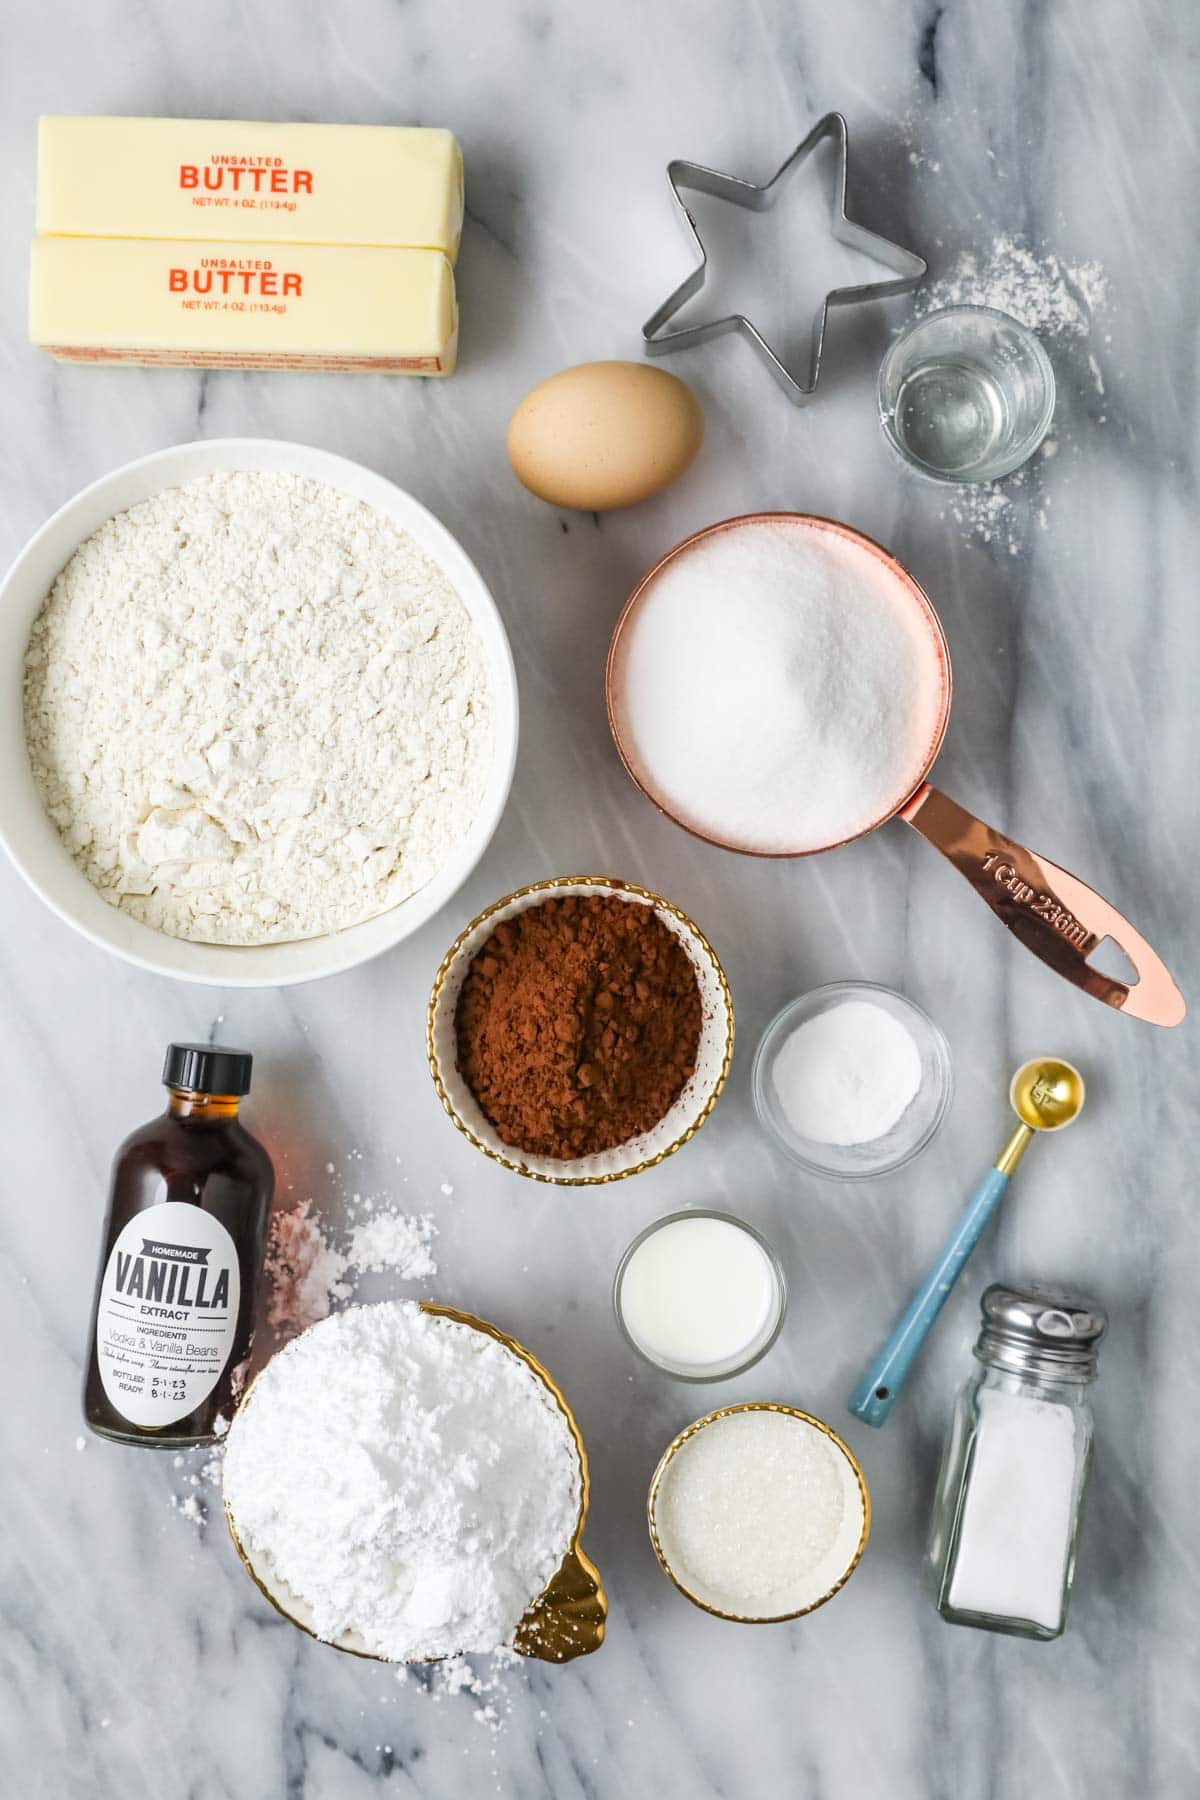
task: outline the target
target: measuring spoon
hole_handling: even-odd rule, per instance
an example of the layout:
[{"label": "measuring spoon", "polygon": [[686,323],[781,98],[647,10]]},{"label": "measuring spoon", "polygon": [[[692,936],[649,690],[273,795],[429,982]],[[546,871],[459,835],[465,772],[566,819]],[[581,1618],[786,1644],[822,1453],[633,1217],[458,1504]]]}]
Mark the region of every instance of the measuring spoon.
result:
[{"label": "measuring spoon", "polygon": [[961,1216],[935,1264],[849,1401],[849,1411],[866,1424],[878,1427],[885,1422],[910,1369],[960,1273],[992,1215],[1035,1132],[1062,1130],[1078,1117],[1085,1100],[1084,1078],[1072,1064],[1060,1058],[1040,1057],[1025,1063],[1017,1070],[1010,1085],[1010,1102],[1020,1121]]}]

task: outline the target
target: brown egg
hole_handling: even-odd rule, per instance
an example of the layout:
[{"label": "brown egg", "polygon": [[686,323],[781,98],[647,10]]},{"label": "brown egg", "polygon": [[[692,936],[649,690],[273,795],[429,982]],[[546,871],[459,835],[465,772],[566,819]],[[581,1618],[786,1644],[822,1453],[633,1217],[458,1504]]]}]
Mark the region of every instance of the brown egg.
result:
[{"label": "brown egg", "polygon": [[663,490],[689,466],[699,449],[704,429],[703,411],[692,391],[677,377],[643,363],[604,361],[574,366],[549,378],[525,396],[512,415],[507,441],[509,459],[520,482],[551,505],[596,512],[631,505]]}]

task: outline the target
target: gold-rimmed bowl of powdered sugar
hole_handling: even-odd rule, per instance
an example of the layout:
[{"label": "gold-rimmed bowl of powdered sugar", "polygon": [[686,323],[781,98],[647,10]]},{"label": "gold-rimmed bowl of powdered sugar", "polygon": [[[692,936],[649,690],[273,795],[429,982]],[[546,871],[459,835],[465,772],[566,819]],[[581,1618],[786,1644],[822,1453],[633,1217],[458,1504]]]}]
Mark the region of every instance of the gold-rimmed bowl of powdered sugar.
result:
[{"label": "gold-rimmed bowl of powdered sugar", "polygon": [[[8,776],[0,788],[0,841],[27,882],[52,910],[90,941],[152,972],[225,987],[282,986],[345,970],[389,949],[423,925],[458,890],[489,843],[508,798],[517,747],[518,695],[507,637],[489,590],[461,546],[425,506],[377,473],[331,453],[299,444],[237,438],[180,445],[118,468],[69,500],[31,539],[0,586],[0,750]],[[343,508],[344,588],[325,565],[306,570],[314,533],[288,517],[289,502],[257,519],[239,514],[241,556],[231,547],[211,588],[217,645],[182,628],[169,605],[155,606],[158,557],[168,585],[178,572],[160,554],[158,535],[188,548],[187,520],[169,515],[179,491],[243,476],[271,494],[285,487]],[[322,702],[329,729],[291,743],[290,662],[275,642],[263,677],[262,634],[247,611],[269,592],[272,614],[312,660],[320,631],[348,657],[347,674],[328,672]],[[63,617],[59,640],[64,666],[92,663],[87,693],[63,692],[26,660],[52,591],[70,565],[80,570],[80,615]],[[193,715],[185,731],[149,742],[144,687],[121,669],[152,666],[182,629],[189,659],[169,672]],[[159,532],[136,530],[115,538],[121,564],[101,572],[120,657],[106,668],[84,613],[97,584],[83,557],[112,545],[120,516],[158,503]],[[426,592],[433,592],[469,646],[475,686],[455,694],[454,662],[428,650],[445,628],[432,608],[423,633]],[[262,719],[273,707],[282,735],[260,785],[252,762]],[[215,709],[224,684],[248,696],[244,744]],[[369,740],[374,691],[396,782],[390,789],[374,775],[380,746]],[[447,694],[478,735],[460,751],[438,702]],[[366,627],[338,636],[330,609],[344,603]],[[372,551],[372,532],[404,551],[383,565]],[[136,817],[123,818],[106,796],[137,793]],[[360,818],[353,782],[366,770],[374,784]],[[113,692],[128,680],[134,711],[125,718]],[[368,578],[354,590],[356,560],[362,543]],[[446,782],[454,807],[432,801],[438,782]],[[280,557],[299,577],[280,589]],[[123,781],[125,759],[140,756],[135,780]],[[86,740],[79,742],[79,704],[88,709]],[[404,685],[413,667],[434,674]],[[391,730],[392,710],[409,729]]]},{"label": "gold-rimmed bowl of powdered sugar", "polygon": [[[427,1010],[426,1056],[438,1097],[451,1122],[477,1150],[510,1171],[533,1180],[566,1187],[605,1185],[657,1166],[691,1140],[707,1121],[724,1087],[733,1060],[734,1008],[727,978],[715,950],[697,924],[677,906],[638,884],[607,876],[576,875],[542,880],[500,898],[465,926],[446,953],[436,975]],[[701,1003],[701,1024],[695,1067],[678,1098],[656,1125],[637,1137],[590,1156],[564,1160],[528,1152],[506,1142],[485,1114],[458,1066],[456,1023],[461,990],[474,957],[501,923],[552,898],[614,897],[631,904],[649,906],[680,942],[695,971]]]},{"label": "gold-rimmed bowl of powdered sugar", "polygon": [[[514,1338],[479,1317],[435,1302],[422,1302],[419,1311],[476,1332],[498,1344],[528,1368],[564,1420],[578,1458],[578,1514],[556,1571],[529,1605],[512,1639],[511,1648],[526,1658],[561,1664],[599,1649],[606,1633],[607,1601],[599,1573],[580,1545],[589,1508],[590,1482],[587,1453],[577,1421],[559,1386],[536,1357]],[[357,1630],[344,1630],[332,1638],[318,1635],[312,1610],[260,1556],[257,1560],[248,1555],[228,1491],[224,1493],[225,1518],[238,1556],[257,1589],[278,1613],[307,1635],[348,1654],[375,1661],[390,1661],[369,1647]],[[261,1371],[244,1393],[230,1435],[236,1430],[238,1420],[254,1405],[262,1377]],[[276,1354],[283,1358],[316,1327],[310,1327]]]}]

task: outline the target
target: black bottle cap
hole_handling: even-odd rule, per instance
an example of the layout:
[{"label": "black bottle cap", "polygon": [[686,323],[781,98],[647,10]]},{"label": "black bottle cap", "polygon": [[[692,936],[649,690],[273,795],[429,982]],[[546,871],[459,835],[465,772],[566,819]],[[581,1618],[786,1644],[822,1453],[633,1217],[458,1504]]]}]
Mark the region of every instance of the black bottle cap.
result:
[{"label": "black bottle cap", "polygon": [[251,1090],[252,1053],[214,1044],[171,1043],[167,1049],[162,1078],[163,1084],[169,1087],[207,1094],[243,1096]]}]

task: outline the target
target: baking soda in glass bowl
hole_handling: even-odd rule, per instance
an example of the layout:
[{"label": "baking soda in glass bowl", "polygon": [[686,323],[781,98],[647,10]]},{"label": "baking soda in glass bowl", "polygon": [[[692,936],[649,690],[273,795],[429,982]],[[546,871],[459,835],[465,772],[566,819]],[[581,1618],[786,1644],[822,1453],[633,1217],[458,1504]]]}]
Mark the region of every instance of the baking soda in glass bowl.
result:
[{"label": "baking soda in glass bowl", "polygon": [[919,783],[938,741],[945,714],[946,667],[936,627],[905,579],[858,535],[816,520],[762,517],[733,522],[681,547],[647,580],[620,629],[609,679],[614,727],[622,752],[647,794],[688,829],[733,848],[764,854],[800,854],[830,847],[864,832],[896,810]]},{"label": "baking soda in glass bowl", "polygon": [[906,996],[874,982],[845,981],[820,987],[786,1005],[763,1033],[751,1074],[754,1105],[761,1123],[787,1154],[814,1174],[847,1180],[864,1179],[896,1170],[921,1152],[939,1128],[952,1097],[952,1066],[946,1037],[926,1013]]}]

